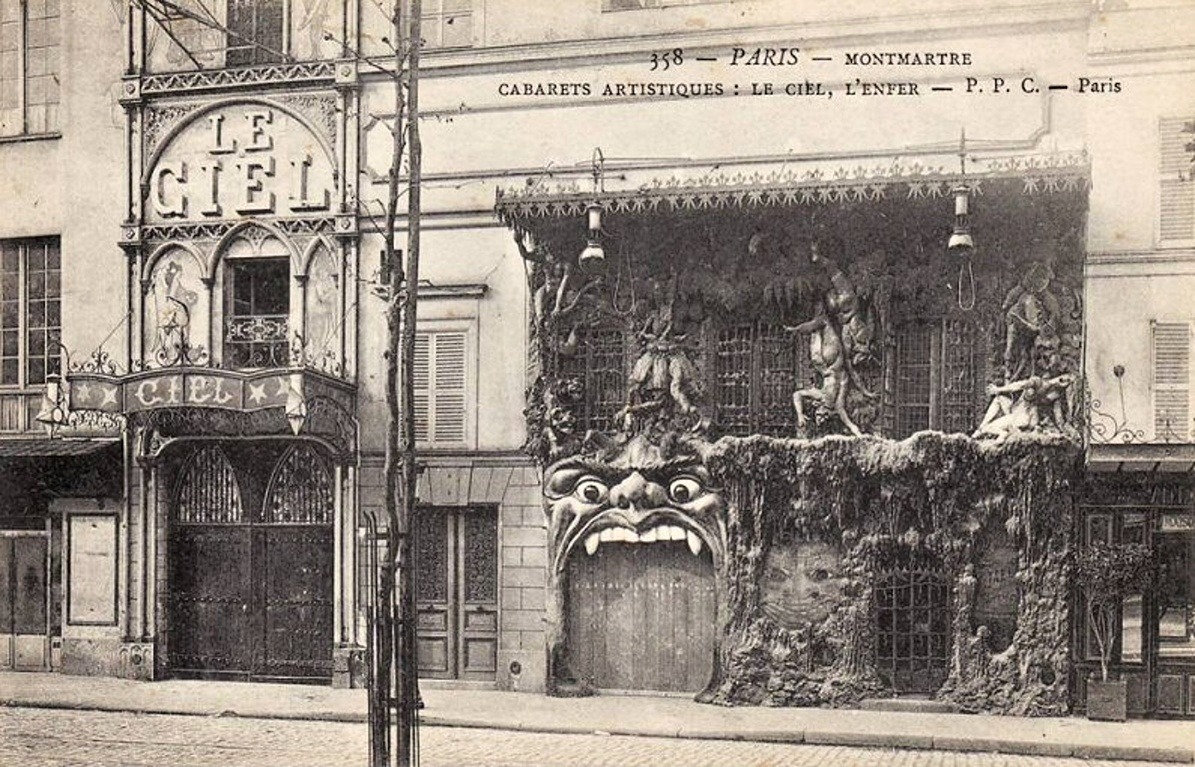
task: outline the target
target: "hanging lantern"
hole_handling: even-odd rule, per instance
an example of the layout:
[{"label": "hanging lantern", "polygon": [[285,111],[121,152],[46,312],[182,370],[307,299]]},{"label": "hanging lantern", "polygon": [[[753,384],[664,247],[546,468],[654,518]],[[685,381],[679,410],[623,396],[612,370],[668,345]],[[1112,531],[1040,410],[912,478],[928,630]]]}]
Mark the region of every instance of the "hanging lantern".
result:
[{"label": "hanging lantern", "polygon": [[605,255],[601,240],[601,218],[603,210],[602,206],[596,202],[591,202],[586,209],[588,229],[587,245],[578,257],[578,263],[585,271],[596,271],[602,268],[605,262]]},{"label": "hanging lantern", "polygon": [[962,250],[969,251],[975,248],[969,225],[969,204],[970,188],[964,183],[954,188],[953,193],[955,204],[955,219],[954,228],[947,245],[949,252],[958,253]]}]

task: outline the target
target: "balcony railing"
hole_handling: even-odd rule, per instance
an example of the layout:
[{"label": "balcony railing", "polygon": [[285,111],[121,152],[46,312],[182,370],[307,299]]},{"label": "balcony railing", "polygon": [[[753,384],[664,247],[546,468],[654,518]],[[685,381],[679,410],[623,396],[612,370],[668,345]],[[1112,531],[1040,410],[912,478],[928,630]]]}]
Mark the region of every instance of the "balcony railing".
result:
[{"label": "balcony railing", "polygon": [[246,315],[229,317],[225,322],[223,366],[229,368],[253,368],[284,367],[290,363],[287,315]]}]

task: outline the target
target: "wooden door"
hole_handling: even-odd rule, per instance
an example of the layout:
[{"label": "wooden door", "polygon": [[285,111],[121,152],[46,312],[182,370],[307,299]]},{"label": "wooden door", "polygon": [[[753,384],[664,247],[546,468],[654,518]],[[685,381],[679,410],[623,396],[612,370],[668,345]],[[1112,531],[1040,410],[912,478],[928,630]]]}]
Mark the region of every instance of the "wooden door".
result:
[{"label": "wooden door", "polygon": [[257,678],[271,678],[325,680],[332,675],[333,619],[333,530],[327,525],[286,525],[260,527],[264,572],[258,576],[263,582],[261,619],[264,647],[261,659],[254,671]]},{"label": "wooden door", "polygon": [[176,671],[186,673],[251,674],[259,649],[255,640],[259,632],[257,622],[258,612],[253,587],[253,551],[251,529],[247,524],[177,524],[170,535],[169,612],[171,629],[168,649],[170,665]]},{"label": "wooden door", "polygon": [[417,615],[417,652],[420,676],[431,678],[493,680],[497,669],[498,610],[497,533],[497,511],[491,508],[424,508],[417,511],[414,527]]},{"label": "wooden door", "polygon": [[580,551],[571,558],[568,570],[567,640],[573,673],[602,689],[697,692],[704,688],[712,676],[716,633],[716,601],[713,565],[707,551],[695,557],[682,540],[650,543],[603,543],[592,556]]},{"label": "wooden door", "polygon": [[[169,545],[169,609],[170,635],[167,659],[172,670],[179,674],[238,678],[328,681],[332,675],[333,621],[333,501],[330,475],[321,458],[306,445],[288,448],[274,464],[272,474],[262,476],[258,465],[243,466],[241,482],[223,451],[213,446],[201,449],[189,459],[175,498]],[[242,502],[241,486],[252,487],[265,488],[262,505],[247,509]],[[263,498],[260,489],[249,497]],[[264,453],[272,459],[279,453]]]},{"label": "wooden door", "polygon": [[22,532],[0,536],[0,669],[40,669],[46,666],[46,645],[48,634],[47,609],[47,537],[41,532]]}]

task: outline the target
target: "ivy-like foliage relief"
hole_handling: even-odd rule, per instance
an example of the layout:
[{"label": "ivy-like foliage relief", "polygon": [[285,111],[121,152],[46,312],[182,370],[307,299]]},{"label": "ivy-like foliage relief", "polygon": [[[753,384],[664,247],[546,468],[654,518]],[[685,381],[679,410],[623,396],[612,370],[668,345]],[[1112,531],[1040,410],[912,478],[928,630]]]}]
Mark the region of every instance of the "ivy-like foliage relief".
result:
[{"label": "ivy-like foliage relief", "polygon": [[[1074,487],[1081,475],[1080,448],[1061,436],[1024,435],[996,444],[926,431],[902,442],[868,438],[829,437],[809,442],[762,437],[724,438],[713,445],[706,462],[715,481],[726,488],[729,515],[727,565],[722,575],[731,613],[721,655],[721,678],[706,699],[717,703],[792,706],[849,705],[863,698],[893,694],[877,663],[877,624],[874,618],[875,591],[882,573],[901,568],[937,570],[949,586],[949,641],[945,679],[934,695],[965,710],[1027,715],[1057,715],[1068,711],[1070,547]],[[844,580],[824,621],[782,625],[760,608],[763,567],[771,548],[791,540],[820,542],[837,548],[843,556],[839,576]],[[991,628],[975,620],[977,581],[986,575],[975,568],[987,543],[1006,534],[1016,551],[1017,610],[1011,644],[998,651],[991,642]]]}]

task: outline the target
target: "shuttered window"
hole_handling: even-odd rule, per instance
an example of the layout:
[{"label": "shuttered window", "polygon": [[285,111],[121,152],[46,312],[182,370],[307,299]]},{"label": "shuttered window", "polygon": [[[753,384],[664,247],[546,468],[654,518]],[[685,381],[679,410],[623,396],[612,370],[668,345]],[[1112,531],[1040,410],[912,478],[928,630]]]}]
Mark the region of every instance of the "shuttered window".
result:
[{"label": "shuttered window", "polygon": [[420,332],[416,337],[414,385],[416,441],[437,446],[463,446],[467,440],[468,407],[467,392],[468,387],[467,364],[468,337],[465,331]]},{"label": "shuttered window", "polygon": [[1186,241],[1195,240],[1195,182],[1193,178],[1192,153],[1187,146],[1195,140],[1195,133],[1183,130],[1195,121],[1195,117],[1162,119],[1160,125],[1160,217],[1159,238],[1163,241]]},{"label": "shuttered window", "polygon": [[1190,390],[1191,386],[1191,327],[1189,322],[1153,322],[1153,380],[1155,441],[1187,441],[1191,432]]}]

